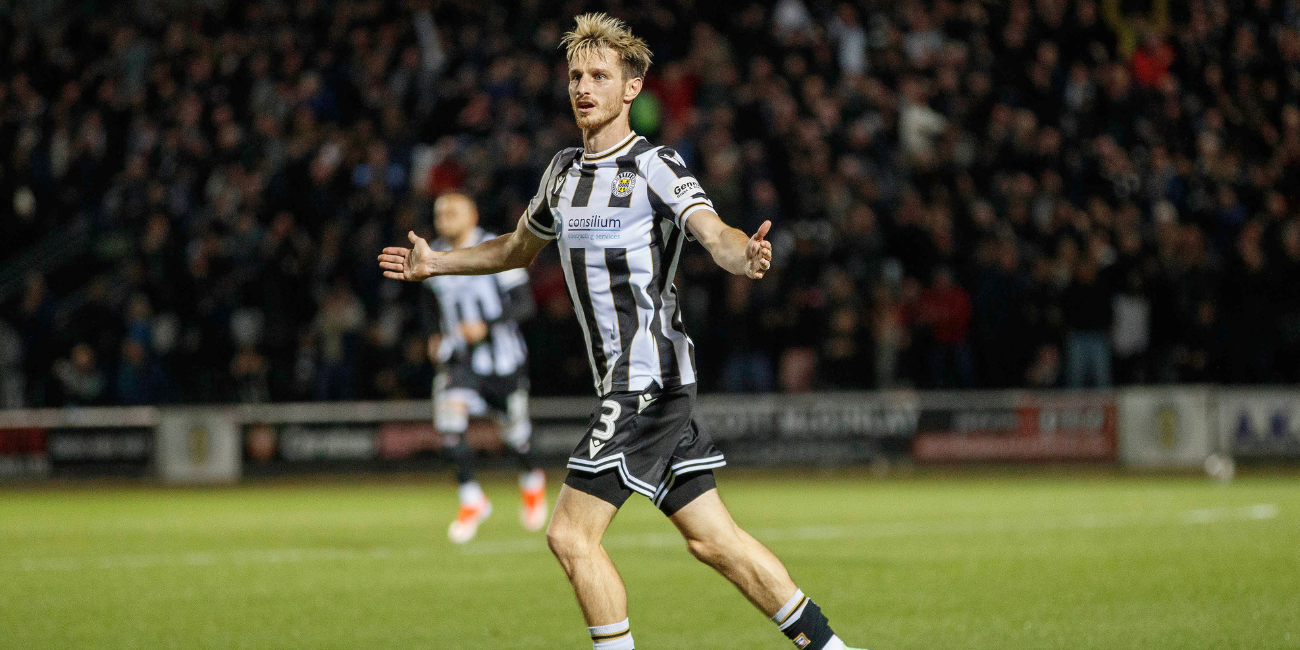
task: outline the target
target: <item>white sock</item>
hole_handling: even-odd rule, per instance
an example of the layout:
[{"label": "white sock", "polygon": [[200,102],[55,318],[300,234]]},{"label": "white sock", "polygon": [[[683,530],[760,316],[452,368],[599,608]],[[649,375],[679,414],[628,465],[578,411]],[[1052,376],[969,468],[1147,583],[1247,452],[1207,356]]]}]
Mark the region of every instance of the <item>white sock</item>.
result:
[{"label": "white sock", "polygon": [[535,469],[529,472],[521,473],[519,480],[519,485],[522,491],[534,491],[543,487],[545,483],[545,473],[540,469]]},{"label": "white sock", "polygon": [[603,626],[587,627],[593,641],[593,650],[634,650],[634,644],[628,618],[620,622]]},{"label": "white sock", "polygon": [[474,504],[480,503],[484,500],[485,496],[480,484],[476,481],[471,481],[466,483],[461,484],[458,489],[459,500],[461,505]]},{"label": "white sock", "polygon": [[792,623],[799,619],[799,610],[806,606],[807,600],[803,591],[798,588],[796,591],[777,613],[772,616],[771,620],[778,625],[779,629],[784,630]]},{"label": "white sock", "polygon": [[823,646],[823,650],[846,650],[846,645],[836,634]]}]

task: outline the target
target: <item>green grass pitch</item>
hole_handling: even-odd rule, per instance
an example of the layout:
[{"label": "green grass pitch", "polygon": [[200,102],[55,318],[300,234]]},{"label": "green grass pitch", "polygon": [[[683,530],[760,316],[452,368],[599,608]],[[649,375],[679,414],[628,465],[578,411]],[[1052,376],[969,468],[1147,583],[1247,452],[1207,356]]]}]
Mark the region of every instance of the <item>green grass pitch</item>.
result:
[{"label": "green grass pitch", "polygon": [[[844,639],[875,650],[1300,648],[1300,482],[1294,474],[1246,476],[1225,487],[1195,477],[1128,477],[1106,473],[996,472],[879,480],[852,473],[769,473],[722,470],[722,494],[738,520],[784,559],[799,585],[821,604]],[[23,649],[578,649],[590,647],[578,609],[540,534],[528,535],[517,526],[515,491],[504,474],[486,483],[498,511],[468,548],[454,548],[444,536],[455,503],[451,482],[441,476],[378,482],[338,481],[290,485],[261,483],[226,489],[46,488],[0,491],[0,649]],[[671,526],[645,500],[635,496],[610,529],[607,545],[628,586],[632,627],[640,649],[789,649],[789,643],[726,582],[690,557]]]}]

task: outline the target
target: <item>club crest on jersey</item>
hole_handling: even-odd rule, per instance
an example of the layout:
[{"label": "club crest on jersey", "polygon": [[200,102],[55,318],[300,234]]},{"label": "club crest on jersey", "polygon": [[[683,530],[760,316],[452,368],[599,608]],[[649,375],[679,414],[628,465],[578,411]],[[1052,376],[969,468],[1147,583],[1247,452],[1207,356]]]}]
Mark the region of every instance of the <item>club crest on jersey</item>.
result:
[{"label": "club crest on jersey", "polygon": [[636,172],[632,171],[625,171],[617,174],[614,180],[612,188],[613,195],[617,197],[627,197],[633,192],[635,184]]}]

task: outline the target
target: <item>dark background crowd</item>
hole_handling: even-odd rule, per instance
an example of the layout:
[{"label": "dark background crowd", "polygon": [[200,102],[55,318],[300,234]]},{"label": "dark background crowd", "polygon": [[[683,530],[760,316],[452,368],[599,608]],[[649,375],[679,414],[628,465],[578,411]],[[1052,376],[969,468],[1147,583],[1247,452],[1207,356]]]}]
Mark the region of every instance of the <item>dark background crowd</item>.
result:
[{"label": "dark background crowd", "polygon": [[[358,0],[60,2],[5,2],[0,14],[0,406],[424,397],[430,392],[425,288],[381,279],[374,255],[410,230],[431,234],[430,200],[453,188],[474,196],[489,231],[511,230],[554,151],[581,143],[568,106],[560,37],[579,12],[604,9],[626,20],[652,47],[656,60],[631,117],[637,132],[677,150],[694,170],[725,220],[748,231],[771,218],[775,271],[760,283],[727,276],[696,246],[687,251],[678,280],[705,390],[759,392],[842,388],[1068,386],[1179,382],[1270,383],[1300,381],[1300,3],[1295,0],[961,0],[740,3],[652,0],[621,2]],[[586,355],[552,246],[531,269],[539,316],[525,326],[537,394],[590,392]]]}]

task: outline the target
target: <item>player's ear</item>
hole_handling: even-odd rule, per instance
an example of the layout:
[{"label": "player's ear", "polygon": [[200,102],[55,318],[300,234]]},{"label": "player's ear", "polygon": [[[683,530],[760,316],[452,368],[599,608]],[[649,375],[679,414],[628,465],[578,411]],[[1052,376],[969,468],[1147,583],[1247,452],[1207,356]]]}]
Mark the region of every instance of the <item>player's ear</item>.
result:
[{"label": "player's ear", "polygon": [[639,94],[643,86],[643,77],[634,77],[625,84],[625,94],[624,101],[628,103],[632,102]]}]

